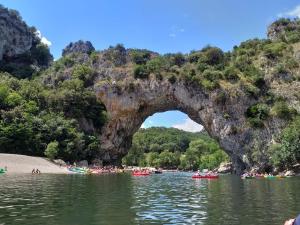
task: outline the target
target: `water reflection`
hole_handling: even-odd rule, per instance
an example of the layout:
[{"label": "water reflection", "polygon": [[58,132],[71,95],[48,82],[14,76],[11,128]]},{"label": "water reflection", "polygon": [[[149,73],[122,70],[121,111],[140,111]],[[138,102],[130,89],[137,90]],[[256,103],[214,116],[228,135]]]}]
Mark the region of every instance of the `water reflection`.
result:
[{"label": "water reflection", "polygon": [[133,177],[129,174],[98,176],[63,175],[15,176],[0,176],[0,224],[15,224],[30,225],[34,224],[83,225],[154,224],[194,224],[211,225],[215,224],[230,225],[258,225],[273,224],[282,225],[284,220],[297,214],[300,210],[299,178],[293,178],[278,180],[242,180],[235,176],[224,176],[217,180],[193,180],[190,173],[165,173],[161,175],[154,175],[147,177]]},{"label": "water reflection", "polygon": [[58,175],[48,175],[32,176],[25,176],[1,177],[2,181],[0,185],[0,223],[15,224],[51,224],[66,225],[70,224],[74,225],[103,224],[108,225],[112,220],[114,224],[123,224],[125,220],[130,224],[134,223],[135,212],[131,209],[132,201],[132,184],[129,175],[125,176],[114,175],[97,177],[96,176]]}]

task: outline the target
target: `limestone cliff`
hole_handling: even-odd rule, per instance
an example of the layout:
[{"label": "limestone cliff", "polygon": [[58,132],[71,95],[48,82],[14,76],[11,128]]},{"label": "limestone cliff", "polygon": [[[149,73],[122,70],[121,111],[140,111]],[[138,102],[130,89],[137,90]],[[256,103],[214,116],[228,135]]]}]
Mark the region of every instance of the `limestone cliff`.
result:
[{"label": "limestone cliff", "polygon": [[22,20],[19,15],[17,11],[13,10],[9,10],[1,6],[0,7],[0,61],[4,57],[12,57],[24,53],[29,50],[32,46],[32,42],[34,38],[33,32]]},{"label": "limestone cliff", "polygon": [[254,147],[263,148],[271,143],[273,137],[277,135],[284,126],[284,122],[277,119],[271,119],[265,123],[265,129],[255,129],[248,126],[246,119],[244,115],[248,107],[256,101],[242,94],[236,98],[227,97],[221,100],[218,99],[219,89],[208,94],[199,87],[187,85],[182,81],[173,84],[166,80],[160,81],[153,78],[148,80],[137,80],[130,79],[116,83],[112,82],[103,83],[94,88],[100,100],[105,104],[108,114],[109,120],[102,132],[101,136],[102,146],[107,152],[105,159],[114,161],[126,154],[131,144],[132,135],[136,132],[147,117],[157,112],[162,112],[170,110],[179,110],[186,113],[192,119],[200,124],[202,124],[211,136],[218,140],[223,149],[228,153],[232,160],[237,173],[241,173],[242,170],[252,168],[251,159],[251,153]]},{"label": "limestone cliff", "polygon": [[30,77],[34,72],[39,72],[49,66],[53,60],[53,58],[49,50],[48,46],[42,43],[37,30],[33,27],[29,27],[22,19],[18,12],[14,10],[10,10],[0,5],[0,70],[8,72],[17,77],[22,78]]}]

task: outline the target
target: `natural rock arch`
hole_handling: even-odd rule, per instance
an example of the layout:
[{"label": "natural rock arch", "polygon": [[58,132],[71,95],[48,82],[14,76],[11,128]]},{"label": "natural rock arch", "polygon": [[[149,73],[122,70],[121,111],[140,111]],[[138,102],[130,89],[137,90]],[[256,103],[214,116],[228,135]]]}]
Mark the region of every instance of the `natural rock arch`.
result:
[{"label": "natural rock arch", "polygon": [[187,84],[183,81],[170,82],[169,80],[158,80],[154,78],[144,80],[138,79],[128,78],[122,81],[101,81],[95,88],[98,98],[103,102],[106,107],[108,116],[108,121],[102,130],[101,134],[101,138],[102,149],[106,152],[103,160],[113,161],[117,161],[126,154],[131,145],[132,137],[147,117],[157,112],[162,112],[170,110],[179,110],[185,113],[192,119],[202,125],[211,136],[216,139],[231,158],[235,169],[235,173],[241,173],[244,169],[252,167],[248,159],[247,155],[255,143],[254,139],[258,136],[266,143],[271,141],[272,135],[270,135],[274,130],[263,129],[256,131],[246,125],[246,119],[244,114],[249,105],[253,104],[252,100],[241,93],[235,98],[226,98],[222,91],[218,90],[207,92],[196,85]]}]

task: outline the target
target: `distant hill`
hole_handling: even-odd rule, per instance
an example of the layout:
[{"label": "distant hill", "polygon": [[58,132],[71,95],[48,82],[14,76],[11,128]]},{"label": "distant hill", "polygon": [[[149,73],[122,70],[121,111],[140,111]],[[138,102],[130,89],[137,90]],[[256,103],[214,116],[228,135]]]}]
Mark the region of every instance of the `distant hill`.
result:
[{"label": "distant hill", "polygon": [[228,157],[216,141],[209,136],[206,131],[195,133],[188,132],[174,128],[152,127],[153,128],[141,129],[134,135],[132,147],[127,155],[123,158],[123,162],[125,165],[144,166],[150,166],[161,167],[169,169],[177,168],[190,170],[191,169],[207,168],[212,169],[220,165],[221,162],[229,160]]}]

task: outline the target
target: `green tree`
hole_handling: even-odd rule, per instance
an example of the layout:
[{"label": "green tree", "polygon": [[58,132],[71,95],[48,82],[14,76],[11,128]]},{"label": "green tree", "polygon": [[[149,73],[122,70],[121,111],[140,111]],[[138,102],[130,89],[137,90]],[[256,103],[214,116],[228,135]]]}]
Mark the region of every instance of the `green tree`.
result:
[{"label": "green tree", "polygon": [[149,72],[146,66],[144,65],[136,65],[134,69],[134,78],[136,79],[140,78],[141,79],[147,79],[149,75]]},{"label": "green tree", "polygon": [[59,147],[58,148],[59,144],[57,141],[52,141],[54,142],[50,142],[47,146],[46,151],[45,149],[45,154],[48,158],[52,160],[56,158],[55,157],[58,155]]}]

